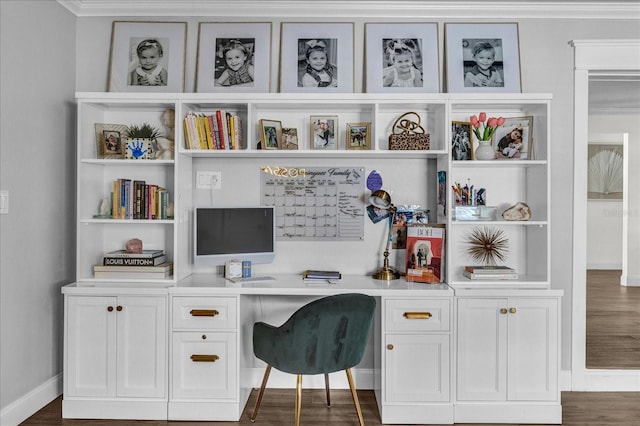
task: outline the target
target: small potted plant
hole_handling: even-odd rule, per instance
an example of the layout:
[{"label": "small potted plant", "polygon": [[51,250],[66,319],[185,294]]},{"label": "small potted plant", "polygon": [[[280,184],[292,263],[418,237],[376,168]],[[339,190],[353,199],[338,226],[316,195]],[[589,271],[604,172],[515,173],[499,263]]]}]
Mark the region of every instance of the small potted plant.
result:
[{"label": "small potted plant", "polygon": [[154,159],[153,147],[156,142],[156,140],[160,135],[159,130],[147,123],[140,125],[132,125],[128,126],[125,135],[124,144],[125,148],[124,157],[126,159]]}]

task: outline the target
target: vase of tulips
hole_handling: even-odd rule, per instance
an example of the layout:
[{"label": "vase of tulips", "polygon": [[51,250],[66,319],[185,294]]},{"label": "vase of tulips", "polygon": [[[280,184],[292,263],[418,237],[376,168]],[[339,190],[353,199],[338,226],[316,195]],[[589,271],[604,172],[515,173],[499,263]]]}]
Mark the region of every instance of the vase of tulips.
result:
[{"label": "vase of tulips", "polygon": [[475,160],[491,160],[495,158],[495,152],[491,142],[493,136],[497,128],[503,125],[505,121],[505,117],[491,117],[487,119],[486,112],[481,112],[478,116],[474,115],[470,116],[470,121],[474,133],[478,141],[479,145],[475,152]]}]

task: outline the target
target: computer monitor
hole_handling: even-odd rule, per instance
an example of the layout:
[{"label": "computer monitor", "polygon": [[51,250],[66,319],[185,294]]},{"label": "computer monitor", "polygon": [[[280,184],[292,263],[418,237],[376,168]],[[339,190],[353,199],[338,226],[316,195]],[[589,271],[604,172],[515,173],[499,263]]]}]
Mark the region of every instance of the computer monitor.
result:
[{"label": "computer monitor", "polygon": [[219,208],[199,207],[194,209],[194,266],[220,266],[231,260],[247,260],[253,263],[271,263],[275,256],[275,245],[276,227],[275,208],[271,206],[263,206],[259,207],[249,207]]}]

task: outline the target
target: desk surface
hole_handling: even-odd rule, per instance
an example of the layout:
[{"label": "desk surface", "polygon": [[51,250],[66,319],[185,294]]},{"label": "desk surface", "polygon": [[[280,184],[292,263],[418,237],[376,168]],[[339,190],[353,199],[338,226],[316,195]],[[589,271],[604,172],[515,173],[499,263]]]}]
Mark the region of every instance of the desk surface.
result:
[{"label": "desk surface", "polygon": [[62,288],[62,293],[69,294],[79,294],[89,292],[93,294],[103,293],[107,294],[116,291],[120,293],[155,294],[214,295],[326,295],[356,292],[374,296],[431,297],[444,297],[453,296],[454,290],[445,284],[429,284],[408,282],[403,278],[391,281],[376,280],[369,276],[355,275],[344,275],[341,281],[335,284],[323,283],[304,283],[300,274],[268,274],[276,279],[262,282],[234,283],[221,276],[210,274],[193,274],[175,284],[92,282],[80,282],[67,285]]}]

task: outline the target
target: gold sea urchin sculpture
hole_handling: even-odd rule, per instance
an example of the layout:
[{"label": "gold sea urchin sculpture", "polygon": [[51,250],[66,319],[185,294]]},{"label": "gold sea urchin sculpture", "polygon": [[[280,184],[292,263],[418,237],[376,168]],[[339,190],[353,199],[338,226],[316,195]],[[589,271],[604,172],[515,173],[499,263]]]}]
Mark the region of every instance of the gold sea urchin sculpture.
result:
[{"label": "gold sea urchin sculpture", "polygon": [[467,250],[475,262],[489,266],[493,266],[497,265],[497,261],[504,261],[508,247],[508,240],[505,236],[502,230],[490,227],[475,228],[468,239],[469,247]]}]

